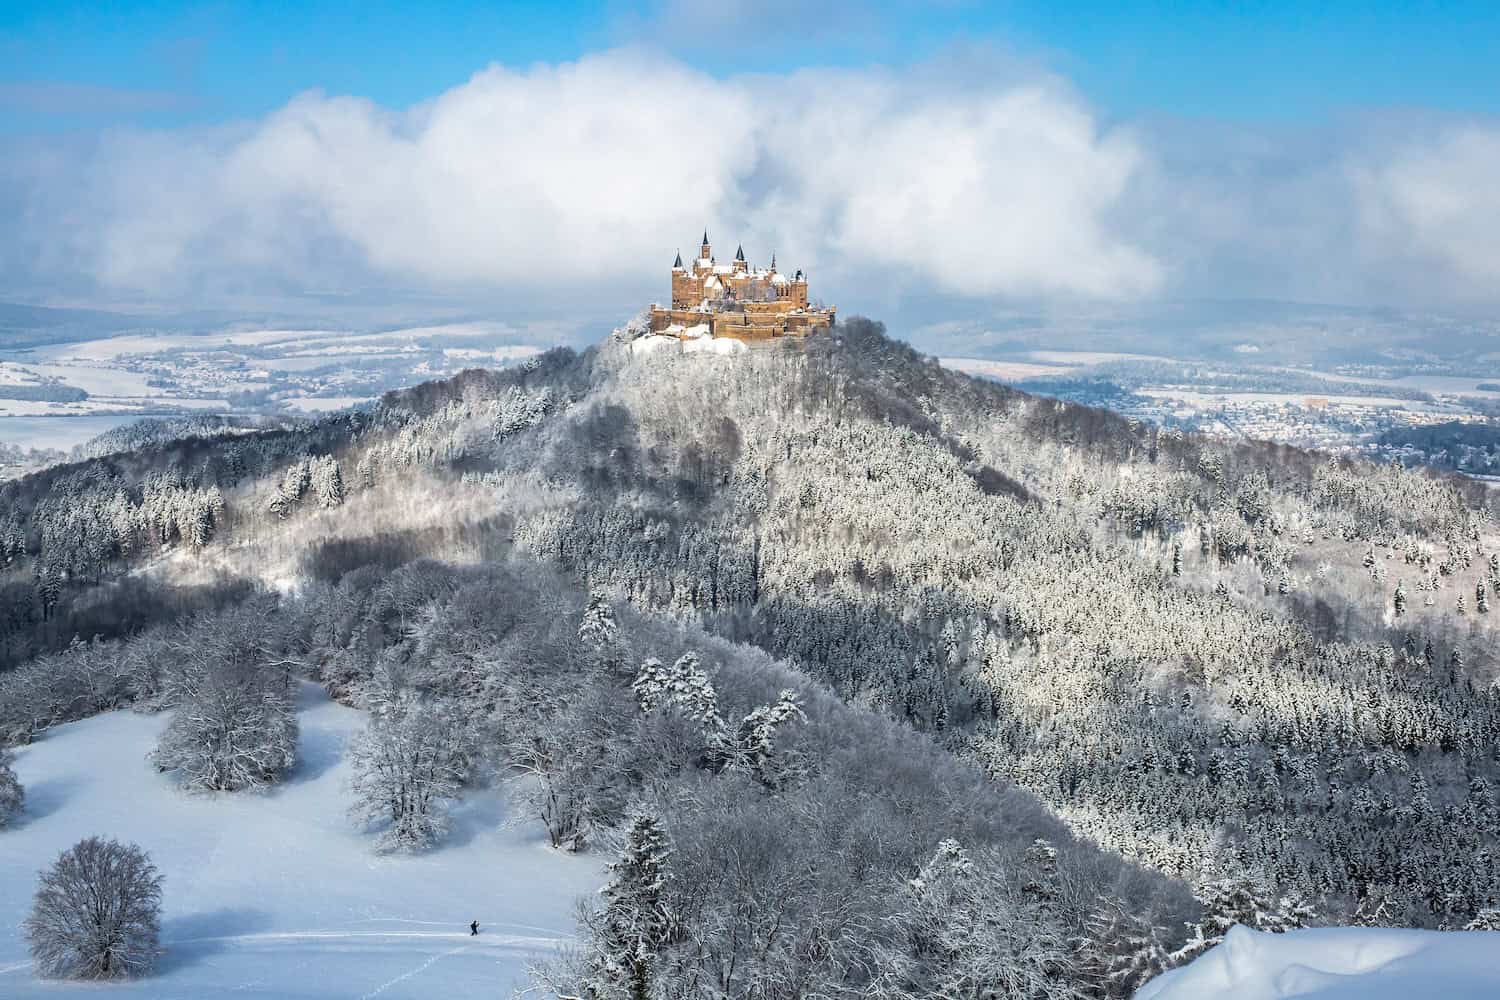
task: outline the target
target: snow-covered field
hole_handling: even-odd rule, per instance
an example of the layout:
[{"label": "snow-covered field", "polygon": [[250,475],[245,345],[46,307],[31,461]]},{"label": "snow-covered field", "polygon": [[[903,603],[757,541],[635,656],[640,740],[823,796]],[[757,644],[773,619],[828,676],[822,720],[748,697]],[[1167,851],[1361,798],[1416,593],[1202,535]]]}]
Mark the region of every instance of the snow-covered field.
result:
[{"label": "snow-covered field", "polygon": [[[26,448],[67,450],[111,429],[141,418],[126,414],[103,415],[95,414],[83,414],[76,416],[12,416],[0,415],[0,442]],[[37,403],[43,410],[56,404]]]},{"label": "snow-covered field", "polygon": [[[574,900],[601,885],[603,857],[570,856],[551,851],[534,823],[502,830],[506,810],[498,792],[476,792],[455,809],[452,831],[443,847],[423,856],[383,858],[370,852],[371,839],[347,819],[345,744],[363,725],[362,714],[330,702],[318,687],[305,684],[300,699],[300,762],[287,784],[265,795],[187,796],[145,761],[168,718],[118,712],[62,727],[18,753],[17,772],[27,790],[27,806],[18,826],[0,832],[0,998],[100,997],[100,987],[42,982],[33,977],[21,931],[38,871],[78,839],[93,833],[139,843],[164,874],[163,957],[156,976],[108,989],[108,993],[160,998],[414,998],[505,997],[524,983],[527,962],[552,953],[572,938]],[[477,918],[482,935],[470,938],[467,924]]]},{"label": "snow-covered field", "polygon": [[1223,943],[1183,968],[1165,974],[1137,991],[1135,1000],[1459,1000],[1492,1000],[1500,995],[1500,932],[1447,932],[1362,928],[1323,928],[1271,934],[1236,926],[1230,930]]}]

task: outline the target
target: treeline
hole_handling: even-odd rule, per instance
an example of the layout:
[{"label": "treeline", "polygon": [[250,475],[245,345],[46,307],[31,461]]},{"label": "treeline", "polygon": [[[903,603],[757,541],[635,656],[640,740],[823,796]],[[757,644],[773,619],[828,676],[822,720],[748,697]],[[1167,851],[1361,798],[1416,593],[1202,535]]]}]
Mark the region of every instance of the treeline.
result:
[{"label": "treeline", "polygon": [[10,383],[0,384],[0,399],[65,403],[82,402],[88,398],[88,393],[79,388],[56,382],[14,384]]}]

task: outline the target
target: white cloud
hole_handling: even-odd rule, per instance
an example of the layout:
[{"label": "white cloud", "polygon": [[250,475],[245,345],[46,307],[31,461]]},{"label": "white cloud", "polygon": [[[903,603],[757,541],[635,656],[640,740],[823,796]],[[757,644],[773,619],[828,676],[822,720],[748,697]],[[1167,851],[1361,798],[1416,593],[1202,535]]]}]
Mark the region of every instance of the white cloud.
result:
[{"label": "white cloud", "polygon": [[1356,161],[1349,171],[1358,197],[1359,217],[1366,256],[1419,269],[1422,275],[1441,283],[1443,292],[1465,298],[1486,290],[1492,297],[1500,280],[1500,129],[1468,124],[1445,127],[1433,136],[1403,143],[1385,157]]},{"label": "white cloud", "polygon": [[221,287],[323,287],[345,281],[389,280],[415,286],[541,289],[587,295],[595,288],[661,280],[662,262],[706,224],[722,243],[743,238],[759,260],[777,248],[784,264],[857,275],[873,269],[914,276],[959,294],[1133,296],[1156,288],[1162,272],[1151,256],[1113,231],[1106,221],[1142,157],[1128,135],[1104,134],[1080,101],[1045,81],[974,88],[954,82],[858,71],[717,80],[664,58],[629,49],[521,71],[493,67],[416,109],[397,114],[360,99],[308,93],[248,128],[201,133],[134,133],[107,140],[73,179],[89,207],[86,224],[38,237],[68,242],[64,255],[107,288],[154,292]]},{"label": "white cloud", "polygon": [[676,247],[690,254],[705,224],[724,258],[740,239],[757,262],[776,249],[782,266],[810,270],[816,295],[877,309],[904,295],[1014,301],[1246,296],[1364,304],[1500,303],[1500,128],[1477,122],[1379,129],[1364,123],[1290,129],[1207,122],[1106,125],[1064,82],[1035,68],[966,64],[713,78],[662,55],[629,48],[522,70],[494,66],[416,108],[396,112],[360,98],[307,93],[263,119],[206,130],[108,132],[90,142],[39,137],[0,151],[0,275],[7,289],[92,282],[101,295],[207,302],[311,292],[497,296],[513,303],[564,302],[619,311],[664,291],[663,267]]}]

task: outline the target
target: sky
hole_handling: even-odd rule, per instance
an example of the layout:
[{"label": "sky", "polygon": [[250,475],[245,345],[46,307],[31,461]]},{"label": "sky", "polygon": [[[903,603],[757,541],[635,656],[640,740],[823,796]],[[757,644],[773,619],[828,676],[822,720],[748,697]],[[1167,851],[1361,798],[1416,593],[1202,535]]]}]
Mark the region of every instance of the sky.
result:
[{"label": "sky", "polygon": [[1490,311],[1500,300],[1500,3],[1085,2],[730,4],[685,0],[657,3],[82,3],[0,0],[0,232],[0,298],[36,304],[177,308],[308,302],[471,303],[538,314],[579,308],[626,313],[665,290],[664,266],[707,227],[724,249],[809,270],[815,293],[866,310],[1005,310],[1013,307],[1241,298]]}]

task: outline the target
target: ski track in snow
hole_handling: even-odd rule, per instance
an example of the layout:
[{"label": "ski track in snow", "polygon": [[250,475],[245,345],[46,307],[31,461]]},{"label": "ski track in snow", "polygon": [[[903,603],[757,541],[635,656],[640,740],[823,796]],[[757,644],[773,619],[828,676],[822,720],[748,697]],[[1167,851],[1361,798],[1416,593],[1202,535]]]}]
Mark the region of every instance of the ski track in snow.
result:
[{"label": "ski track in snow", "polygon": [[369,1000],[383,993],[390,988],[425,971],[441,959],[467,951],[472,946],[462,945],[449,951],[434,955],[415,968],[390,980],[373,990],[362,995],[359,1000]]}]

